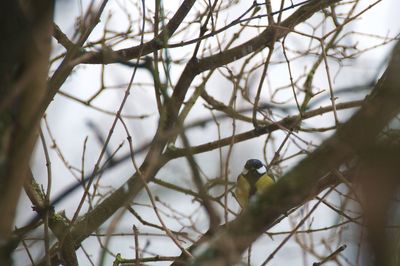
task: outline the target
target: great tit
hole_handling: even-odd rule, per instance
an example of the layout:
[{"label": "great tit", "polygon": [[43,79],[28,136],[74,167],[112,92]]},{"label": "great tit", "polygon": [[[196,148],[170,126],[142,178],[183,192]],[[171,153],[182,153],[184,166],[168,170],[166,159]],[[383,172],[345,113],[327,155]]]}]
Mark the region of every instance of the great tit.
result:
[{"label": "great tit", "polygon": [[264,189],[271,185],[275,182],[274,178],[268,175],[265,167],[260,160],[255,159],[251,159],[247,161],[241,174],[238,176],[236,185],[235,194],[237,200],[239,204],[242,208],[246,208],[250,198],[257,193],[261,193]]}]

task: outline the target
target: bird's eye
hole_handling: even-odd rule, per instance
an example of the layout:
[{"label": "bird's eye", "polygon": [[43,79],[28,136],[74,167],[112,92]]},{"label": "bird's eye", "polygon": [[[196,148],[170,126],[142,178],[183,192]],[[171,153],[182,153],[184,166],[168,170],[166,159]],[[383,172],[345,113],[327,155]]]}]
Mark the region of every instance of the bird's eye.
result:
[{"label": "bird's eye", "polygon": [[265,166],[264,165],[260,167],[256,170],[259,174],[263,174],[267,172],[265,171],[267,171]]}]

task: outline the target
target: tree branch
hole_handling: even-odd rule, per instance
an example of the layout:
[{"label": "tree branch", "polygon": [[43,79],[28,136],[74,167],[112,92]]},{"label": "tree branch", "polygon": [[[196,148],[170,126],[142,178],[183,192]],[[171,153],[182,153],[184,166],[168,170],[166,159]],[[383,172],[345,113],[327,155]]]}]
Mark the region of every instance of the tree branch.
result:
[{"label": "tree branch", "polygon": [[219,265],[224,263],[233,264],[239,259],[241,254],[281,215],[292,208],[297,206],[310,196],[310,188],[314,187],[320,178],[339,166],[348,159],[360,152],[373,143],[380,132],[400,110],[400,91],[399,87],[400,81],[399,73],[400,69],[400,44],[398,43],[394,49],[393,54],[388,67],[364,105],[349,121],[338,129],[336,133],[285,175],[273,186],[268,189],[235,220],[231,222],[229,228],[225,228],[216,233],[216,237],[210,241],[207,249],[198,256],[195,262],[196,265]]}]

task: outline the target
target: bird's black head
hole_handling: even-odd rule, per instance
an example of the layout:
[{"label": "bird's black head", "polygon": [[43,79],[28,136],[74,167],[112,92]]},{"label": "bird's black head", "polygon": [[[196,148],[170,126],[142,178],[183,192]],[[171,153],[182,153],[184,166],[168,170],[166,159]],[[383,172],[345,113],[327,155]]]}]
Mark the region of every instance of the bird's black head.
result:
[{"label": "bird's black head", "polygon": [[245,169],[250,170],[256,170],[262,167],[263,167],[263,165],[261,161],[257,159],[251,159],[247,161],[245,165]]}]

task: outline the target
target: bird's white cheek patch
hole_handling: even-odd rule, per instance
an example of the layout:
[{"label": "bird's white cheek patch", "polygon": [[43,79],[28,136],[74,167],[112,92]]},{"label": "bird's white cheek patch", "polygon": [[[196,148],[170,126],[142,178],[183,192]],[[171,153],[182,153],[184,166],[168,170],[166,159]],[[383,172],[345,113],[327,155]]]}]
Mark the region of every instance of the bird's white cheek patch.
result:
[{"label": "bird's white cheek patch", "polygon": [[242,175],[247,175],[248,171],[249,170],[245,169],[242,171]]},{"label": "bird's white cheek patch", "polygon": [[258,167],[257,171],[259,174],[263,174],[267,172],[265,171],[267,171],[265,166],[263,166],[259,168]]}]

